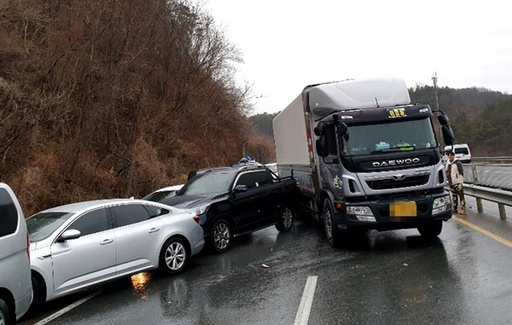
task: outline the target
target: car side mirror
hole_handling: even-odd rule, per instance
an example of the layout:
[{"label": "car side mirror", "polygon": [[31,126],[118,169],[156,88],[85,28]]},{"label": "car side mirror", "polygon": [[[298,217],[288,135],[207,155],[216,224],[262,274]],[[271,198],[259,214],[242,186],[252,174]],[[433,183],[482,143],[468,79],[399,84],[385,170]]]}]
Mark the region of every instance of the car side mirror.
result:
[{"label": "car side mirror", "polygon": [[233,193],[246,192],[248,188],[247,189],[247,185],[236,185],[233,191]]},{"label": "car side mirror", "polygon": [[67,230],[61,234],[57,240],[57,242],[63,242],[65,241],[79,238],[81,236],[81,232],[79,230],[75,229],[69,229]]}]

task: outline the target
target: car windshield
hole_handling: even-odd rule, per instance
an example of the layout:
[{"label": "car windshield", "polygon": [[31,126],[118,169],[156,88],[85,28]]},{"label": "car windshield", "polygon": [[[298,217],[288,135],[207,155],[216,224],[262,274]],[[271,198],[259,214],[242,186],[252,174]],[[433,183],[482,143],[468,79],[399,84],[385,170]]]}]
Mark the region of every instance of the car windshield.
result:
[{"label": "car windshield", "polygon": [[402,121],[368,125],[354,125],[348,127],[349,139],[345,145],[345,154],[355,156],[373,154],[378,154],[396,151],[412,151],[437,147],[433,128],[429,118],[422,118],[424,119]]},{"label": "car windshield", "polygon": [[30,242],[36,242],[45,239],[49,236],[58,228],[68,219],[73,215],[72,213],[60,212],[48,212],[46,213],[42,212],[34,215],[26,220],[28,230],[29,234]]},{"label": "car windshield", "polygon": [[224,193],[228,192],[233,183],[236,174],[236,170],[223,170],[221,171],[214,171],[202,173],[197,175],[190,179],[188,183],[178,192],[178,195],[202,195],[211,194]]}]

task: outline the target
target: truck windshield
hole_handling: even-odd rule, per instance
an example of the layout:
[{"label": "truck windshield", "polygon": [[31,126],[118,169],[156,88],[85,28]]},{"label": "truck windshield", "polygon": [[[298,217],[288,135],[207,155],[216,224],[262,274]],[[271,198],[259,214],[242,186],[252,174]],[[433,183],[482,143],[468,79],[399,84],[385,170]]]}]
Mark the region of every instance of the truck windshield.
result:
[{"label": "truck windshield", "polygon": [[390,152],[402,152],[432,148],[437,145],[431,121],[428,117],[416,120],[410,120],[390,121],[385,123],[366,125],[348,125],[349,139],[345,144],[344,152],[347,155],[355,156],[373,154],[378,154]]}]

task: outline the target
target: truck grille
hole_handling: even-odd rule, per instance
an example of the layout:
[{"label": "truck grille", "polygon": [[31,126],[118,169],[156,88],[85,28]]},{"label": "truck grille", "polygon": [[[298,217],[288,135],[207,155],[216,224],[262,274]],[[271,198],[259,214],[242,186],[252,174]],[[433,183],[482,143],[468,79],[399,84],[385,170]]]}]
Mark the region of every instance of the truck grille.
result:
[{"label": "truck grille", "polygon": [[379,190],[400,188],[407,187],[419,186],[427,184],[429,179],[429,175],[419,175],[417,176],[412,176],[403,178],[399,180],[390,178],[386,179],[373,180],[367,181],[368,186],[373,190]]}]

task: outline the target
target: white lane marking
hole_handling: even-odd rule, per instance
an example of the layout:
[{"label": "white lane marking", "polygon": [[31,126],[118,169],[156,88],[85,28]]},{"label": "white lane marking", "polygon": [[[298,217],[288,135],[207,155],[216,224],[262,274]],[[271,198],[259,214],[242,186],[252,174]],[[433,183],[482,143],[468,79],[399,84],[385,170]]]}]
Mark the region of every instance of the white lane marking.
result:
[{"label": "white lane marking", "polygon": [[308,276],[301,301],[296,316],[295,320],[294,325],[307,325],[309,317],[312,304],[318,276]]},{"label": "white lane marking", "polygon": [[72,304],[64,308],[45,318],[34,324],[35,325],[42,325],[46,324],[62,315],[67,312],[84,303],[99,294],[102,291],[98,291],[98,292],[93,293],[90,295],[85,297],[78,300]]}]

